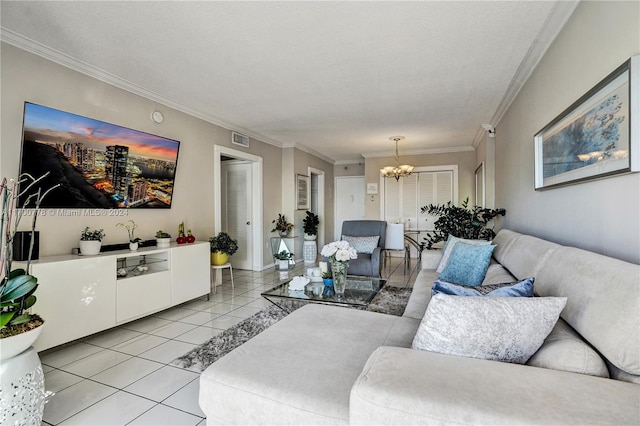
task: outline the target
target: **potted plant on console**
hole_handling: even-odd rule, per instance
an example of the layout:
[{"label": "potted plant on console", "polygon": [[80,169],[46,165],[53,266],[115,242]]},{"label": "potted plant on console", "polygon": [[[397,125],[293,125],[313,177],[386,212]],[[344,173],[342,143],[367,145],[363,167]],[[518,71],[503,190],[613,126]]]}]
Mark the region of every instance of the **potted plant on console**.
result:
[{"label": "potted plant on console", "polygon": [[139,226],[132,220],[130,220],[125,223],[117,223],[116,226],[125,227],[123,228],[127,229],[129,240],[129,247],[132,252],[138,250],[139,242],[143,240],[134,236],[135,229]]},{"label": "potted plant on console", "polygon": [[85,228],[81,233],[81,237],[79,242],[80,252],[81,255],[86,256],[96,255],[100,253],[102,240],[106,235],[103,231],[103,229],[98,230],[90,229],[89,227],[85,227]]},{"label": "potted plant on console", "polygon": [[37,179],[23,173],[17,181],[4,178],[0,184],[1,215],[0,220],[0,360],[2,364],[0,371],[0,405],[5,410],[3,418],[11,419],[12,424],[41,424],[45,395],[43,370],[37,353],[33,348],[29,349],[41,333],[44,320],[30,311],[36,303],[35,292],[38,286],[38,279],[30,274],[31,261],[34,243],[32,237],[29,247],[25,269],[12,269],[13,254],[12,250],[13,240],[26,208],[34,208],[29,205],[35,198],[35,207],[32,215],[31,228],[31,236],[35,231],[37,218],[42,200],[57,185],[41,194],[40,188],[35,194],[25,197],[23,206],[18,209],[18,198],[32,189],[35,184],[47,175]]},{"label": "potted plant on console", "polygon": [[156,239],[157,247],[160,248],[168,248],[170,245],[171,239],[171,235],[161,230],[158,230],[155,235]]},{"label": "potted plant on console", "polygon": [[223,265],[228,262],[228,257],[234,254],[238,249],[238,242],[230,237],[230,235],[225,232],[219,232],[217,236],[209,238],[211,255],[211,263],[218,266]]},{"label": "potted plant on console", "polygon": [[271,232],[277,232],[283,238],[288,236],[290,231],[294,226],[293,224],[288,222],[284,214],[279,213],[278,218],[272,221],[275,225]]}]

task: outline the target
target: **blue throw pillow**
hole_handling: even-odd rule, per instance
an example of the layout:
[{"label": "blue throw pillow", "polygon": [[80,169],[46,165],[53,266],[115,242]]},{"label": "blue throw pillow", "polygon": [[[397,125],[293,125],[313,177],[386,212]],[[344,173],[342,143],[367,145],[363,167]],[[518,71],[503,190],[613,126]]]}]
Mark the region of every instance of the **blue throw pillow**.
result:
[{"label": "blue throw pillow", "polygon": [[494,249],[495,245],[476,246],[459,242],[452,249],[451,254],[447,263],[439,278],[444,281],[467,286],[479,286],[483,281],[490,263],[491,256]]},{"label": "blue throw pillow", "polygon": [[449,295],[462,296],[476,296],[499,297],[534,297],[534,278],[532,277],[521,281],[512,283],[507,283],[484,285],[477,286],[472,288],[451,283],[439,280],[435,281],[432,287],[432,294],[436,294],[441,293]]}]

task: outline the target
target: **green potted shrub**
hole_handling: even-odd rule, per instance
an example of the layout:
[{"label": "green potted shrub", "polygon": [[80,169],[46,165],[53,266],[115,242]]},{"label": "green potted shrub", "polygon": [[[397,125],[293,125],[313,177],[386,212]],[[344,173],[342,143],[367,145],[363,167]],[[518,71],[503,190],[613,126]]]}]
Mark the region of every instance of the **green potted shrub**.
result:
[{"label": "green potted shrub", "polygon": [[211,263],[214,265],[223,265],[228,262],[228,257],[234,254],[238,249],[238,241],[231,238],[231,236],[225,232],[219,232],[216,237],[209,237],[211,257]]},{"label": "green potted shrub", "polygon": [[288,222],[284,214],[279,213],[278,218],[272,221],[275,225],[271,232],[277,232],[282,237],[286,237],[294,226],[293,224]]},{"label": "green potted shrub", "polygon": [[79,240],[80,254],[86,256],[96,255],[100,253],[102,240],[106,235],[103,229],[95,230],[97,229],[90,229],[89,227],[85,227],[85,228],[81,233],[80,242]]},{"label": "green potted shrub", "polygon": [[165,248],[169,247],[171,240],[171,235],[167,233],[162,230],[158,230],[155,235],[157,246],[159,248]]},{"label": "green potted shrub", "polygon": [[434,244],[447,240],[448,236],[452,235],[459,238],[470,239],[479,239],[492,240],[496,235],[493,228],[488,227],[489,222],[499,215],[503,216],[506,214],[506,210],[502,208],[498,209],[489,209],[478,206],[468,207],[469,198],[467,197],[460,207],[453,205],[450,201],[445,204],[437,205],[430,204],[421,208],[421,212],[438,217],[434,224],[434,232],[425,237],[426,248],[431,250]]},{"label": "green potted shrub", "polygon": [[319,216],[314,213],[310,211],[306,211],[306,215],[303,220],[304,240],[315,240],[317,237],[319,222]]}]

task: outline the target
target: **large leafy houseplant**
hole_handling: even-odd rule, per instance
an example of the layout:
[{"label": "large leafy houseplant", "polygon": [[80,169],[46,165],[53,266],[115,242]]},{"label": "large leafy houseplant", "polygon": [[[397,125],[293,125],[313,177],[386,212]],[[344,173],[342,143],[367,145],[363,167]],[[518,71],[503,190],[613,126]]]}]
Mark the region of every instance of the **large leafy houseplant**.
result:
[{"label": "large leafy houseplant", "polygon": [[436,205],[430,204],[421,208],[421,212],[438,217],[434,224],[435,231],[424,238],[427,249],[432,249],[434,244],[439,242],[446,241],[449,235],[466,239],[479,239],[492,240],[496,235],[493,229],[487,225],[496,217],[506,215],[506,210],[502,208],[498,209],[489,209],[478,206],[468,207],[468,198],[458,207],[449,202],[445,204]]},{"label": "large leafy houseplant", "polygon": [[37,218],[42,200],[52,190],[58,186],[57,185],[42,193],[40,189],[35,193],[27,197],[22,208],[17,208],[17,201],[19,197],[26,193],[38,182],[46,176],[46,174],[37,179],[27,174],[22,174],[17,181],[4,178],[0,185],[0,196],[1,208],[0,225],[1,235],[0,258],[0,338],[5,338],[26,332],[42,325],[44,321],[37,315],[29,312],[36,302],[35,292],[38,286],[38,279],[29,274],[34,241],[32,237],[25,269],[12,269],[12,244],[21,220],[24,216],[27,208],[33,208],[31,228],[32,236],[35,231]]}]

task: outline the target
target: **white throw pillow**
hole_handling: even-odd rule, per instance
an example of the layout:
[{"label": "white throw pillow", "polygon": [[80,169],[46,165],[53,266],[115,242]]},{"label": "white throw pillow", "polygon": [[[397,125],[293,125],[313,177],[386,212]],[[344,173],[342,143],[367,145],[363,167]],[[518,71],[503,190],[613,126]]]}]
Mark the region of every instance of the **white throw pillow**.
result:
[{"label": "white throw pillow", "polygon": [[441,294],[433,295],[413,341],[412,348],[453,355],[523,364],[538,350],[555,325],[567,299],[563,297],[497,297],[493,298],[470,296],[453,296]]},{"label": "white throw pillow", "polygon": [[478,240],[464,239],[449,235],[445,247],[444,245],[442,256],[439,264],[436,270],[437,273],[442,273],[447,264],[450,257],[452,251],[454,247],[457,242],[463,242],[467,244],[478,246],[490,245],[492,242],[485,240]]},{"label": "white throw pillow", "polygon": [[355,249],[357,253],[372,254],[375,249],[378,245],[379,240],[380,236],[365,236],[361,237],[342,235],[342,240],[347,241],[351,247]]}]

